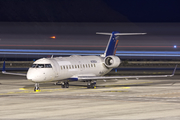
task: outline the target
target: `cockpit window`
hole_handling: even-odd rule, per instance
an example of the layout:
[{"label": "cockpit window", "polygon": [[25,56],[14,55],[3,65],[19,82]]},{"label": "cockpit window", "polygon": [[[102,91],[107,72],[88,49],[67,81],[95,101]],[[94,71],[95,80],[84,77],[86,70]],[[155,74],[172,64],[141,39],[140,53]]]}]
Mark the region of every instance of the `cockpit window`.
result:
[{"label": "cockpit window", "polygon": [[52,68],[52,65],[50,64],[34,64],[33,63],[32,68]]},{"label": "cockpit window", "polygon": [[45,68],[52,68],[51,64],[45,64]]},{"label": "cockpit window", "polygon": [[44,68],[44,64],[37,64],[36,68]]},{"label": "cockpit window", "polygon": [[37,64],[33,64],[32,67],[33,68],[35,68]]}]

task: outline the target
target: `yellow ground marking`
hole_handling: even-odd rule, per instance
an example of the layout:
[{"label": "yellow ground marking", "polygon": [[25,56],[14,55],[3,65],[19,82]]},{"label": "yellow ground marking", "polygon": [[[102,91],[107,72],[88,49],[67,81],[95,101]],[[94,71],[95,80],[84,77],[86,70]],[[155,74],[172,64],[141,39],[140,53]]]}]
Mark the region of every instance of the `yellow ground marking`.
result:
[{"label": "yellow ground marking", "polygon": [[19,88],[19,90],[29,90],[26,88]]},{"label": "yellow ground marking", "polygon": [[[31,93],[46,92],[52,92],[65,90],[63,91],[68,90],[70,89],[69,88],[67,89],[62,89],[64,88],[60,89],[43,89],[39,91],[34,92],[33,90],[33,86],[32,88],[30,87],[28,88],[19,88],[19,90],[23,90],[24,91],[12,92],[4,93],[0,93],[0,95],[9,95],[16,94]],[[104,89],[95,89],[98,90],[108,90],[114,92],[125,92],[127,91],[123,91],[111,90],[109,89],[128,89],[131,87],[117,87],[119,85],[130,85],[141,84],[154,83],[152,82],[140,82],[136,83],[131,83],[123,84],[111,85],[107,85],[104,87],[112,87],[114,88]],[[72,90],[82,88],[87,88],[85,87],[79,87],[77,88],[72,88],[69,90]],[[100,85],[99,87],[101,87]],[[115,87],[113,87],[114,85]]]},{"label": "yellow ground marking", "polygon": [[[118,89],[130,89],[130,87],[121,87]],[[116,89],[118,88],[113,88]]]},{"label": "yellow ground marking", "polygon": [[37,90],[34,92],[40,92],[42,90]]},{"label": "yellow ground marking", "polygon": [[122,90],[120,91],[116,90],[113,90],[109,91],[103,91],[106,92],[129,92],[127,91]]}]

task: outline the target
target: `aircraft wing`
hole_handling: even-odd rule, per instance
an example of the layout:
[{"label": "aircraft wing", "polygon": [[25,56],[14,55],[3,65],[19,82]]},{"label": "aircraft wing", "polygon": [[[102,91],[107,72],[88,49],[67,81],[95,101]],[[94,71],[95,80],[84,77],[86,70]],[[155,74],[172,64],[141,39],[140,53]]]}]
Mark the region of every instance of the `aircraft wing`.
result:
[{"label": "aircraft wing", "polygon": [[16,73],[6,72],[5,67],[5,62],[4,60],[2,73],[5,74],[15,75],[22,76],[26,76],[26,74],[20,73]]},{"label": "aircraft wing", "polygon": [[26,74],[20,73],[14,73],[3,71],[2,72],[3,74],[7,74],[14,75],[22,76],[26,76]]},{"label": "aircraft wing", "polygon": [[102,79],[100,80],[104,79],[102,80],[115,79],[119,79],[126,78],[124,79],[133,78],[137,78],[135,79],[142,78],[149,78],[164,77],[170,77],[174,76],[177,66],[178,65],[176,65],[172,74],[170,75],[152,75],[138,76],[78,76],[78,80],[83,80],[81,81],[86,80],[84,81],[89,80],[99,80]]}]

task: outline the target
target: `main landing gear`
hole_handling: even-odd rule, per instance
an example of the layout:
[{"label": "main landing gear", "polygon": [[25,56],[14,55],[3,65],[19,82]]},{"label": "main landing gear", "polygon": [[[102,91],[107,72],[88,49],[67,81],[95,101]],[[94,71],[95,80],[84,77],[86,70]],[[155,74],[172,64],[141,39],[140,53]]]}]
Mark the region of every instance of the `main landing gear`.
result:
[{"label": "main landing gear", "polygon": [[61,84],[61,87],[64,88],[69,88],[69,82],[67,81],[62,82],[64,81],[59,81],[53,84],[57,85]]},{"label": "main landing gear", "polygon": [[39,84],[40,83],[35,83],[35,86],[34,91],[36,92],[40,91]]},{"label": "main landing gear", "polygon": [[62,82],[61,87],[64,88],[69,88],[69,82]]},{"label": "main landing gear", "polygon": [[91,80],[89,81],[87,81],[87,86],[88,90],[90,88],[96,88],[96,81],[92,82]]}]

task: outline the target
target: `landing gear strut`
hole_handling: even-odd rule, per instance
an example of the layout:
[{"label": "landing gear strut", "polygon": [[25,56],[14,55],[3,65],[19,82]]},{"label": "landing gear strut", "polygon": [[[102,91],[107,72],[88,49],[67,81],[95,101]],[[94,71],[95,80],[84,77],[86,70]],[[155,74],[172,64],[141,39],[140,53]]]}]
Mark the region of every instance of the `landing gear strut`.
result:
[{"label": "landing gear strut", "polygon": [[55,81],[54,85],[59,85],[60,81],[56,82]]},{"label": "landing gear strut", "polygon": [[39,85],[39,83],[35,83],[35,87],[34,90],[35,92],[40,90]]},{"label": "landing gear strut", "polygon": [[96,81],[92,82],[93,81],[87,81],[87,86],[88,90],[90,88],[96,88],[96,87],[95,84],[96,86]]},{"label": "landing gear strut", "polygon": [[62,82],[61,86],[63,87],[61,88],[69,88],[69,82]]}]

